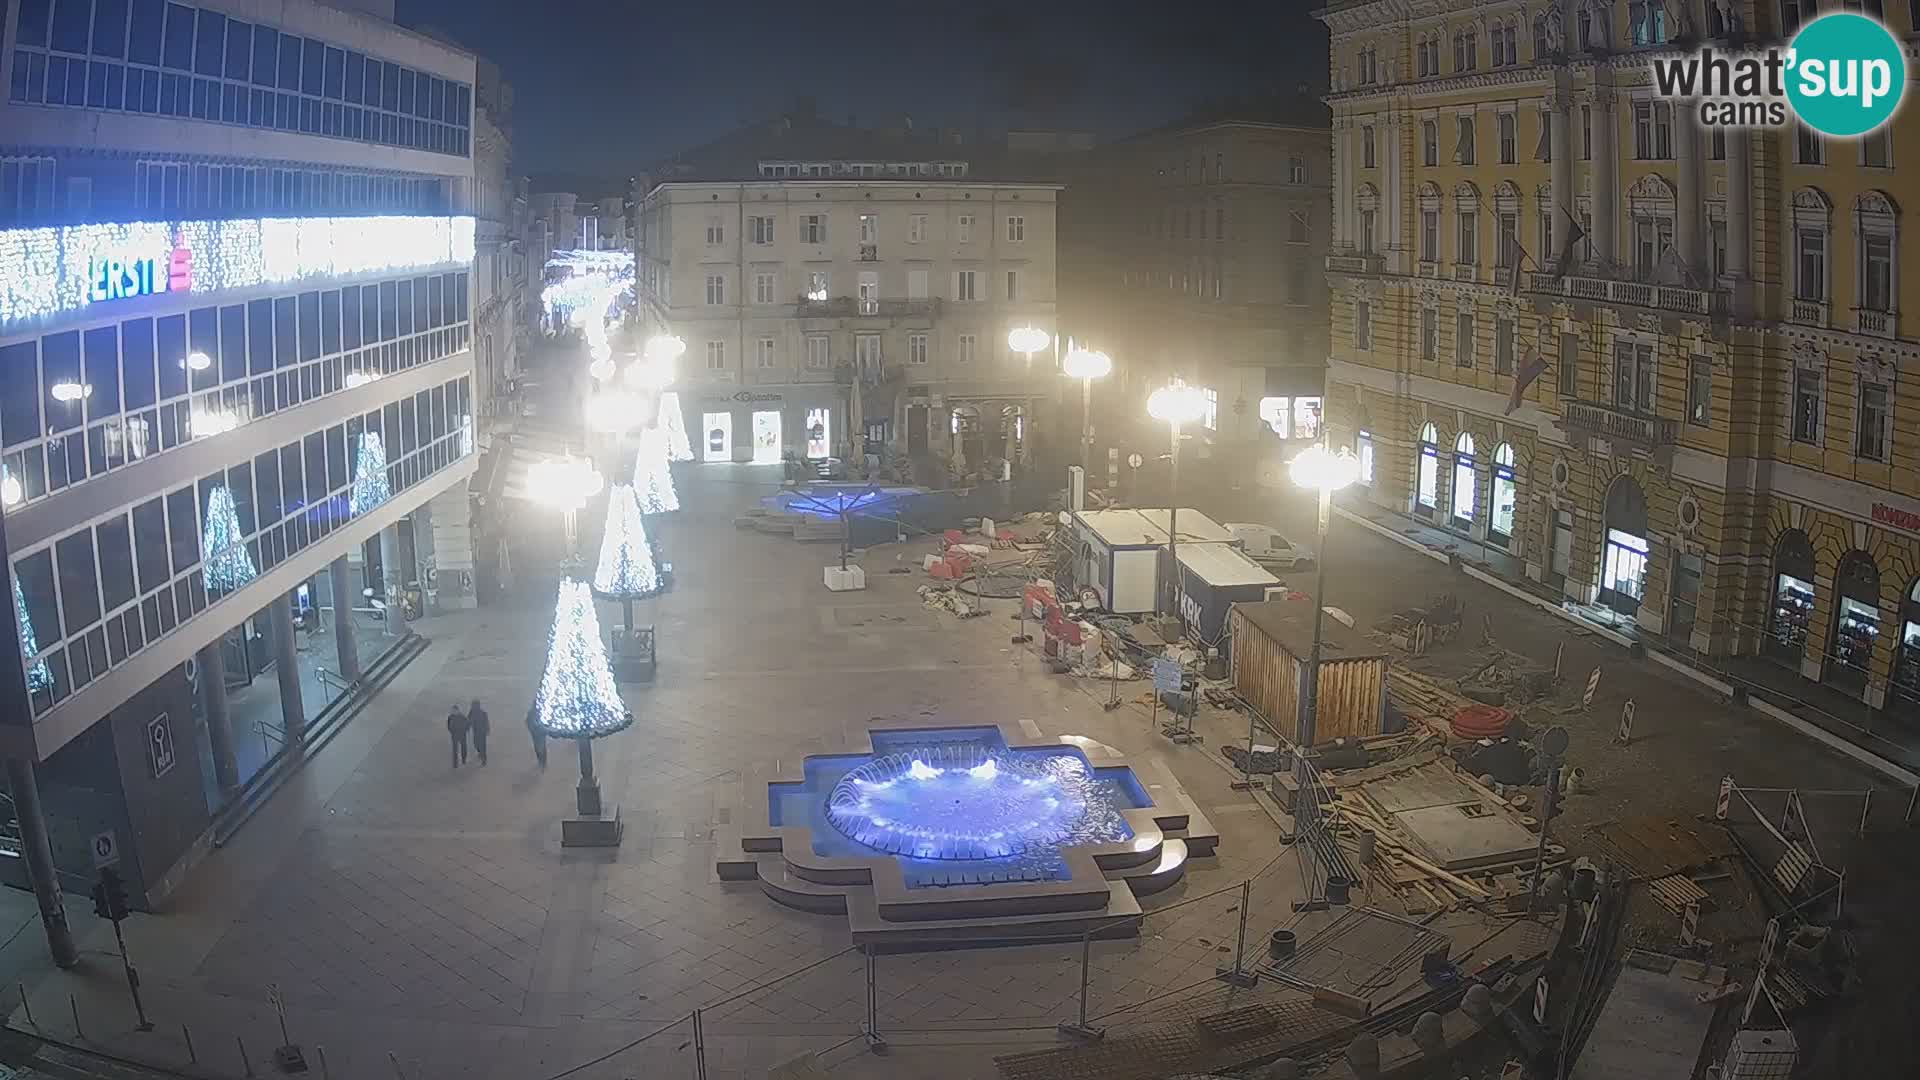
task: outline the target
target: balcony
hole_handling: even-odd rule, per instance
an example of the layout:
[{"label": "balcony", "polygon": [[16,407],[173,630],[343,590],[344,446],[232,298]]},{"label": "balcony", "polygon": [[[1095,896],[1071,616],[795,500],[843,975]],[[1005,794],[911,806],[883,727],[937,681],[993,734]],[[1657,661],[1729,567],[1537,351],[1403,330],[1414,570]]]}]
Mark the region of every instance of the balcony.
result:
[{"label": "balcony", "polygon": [[875,262],[879,260],[877,244],[871,243],[861,243],[858,249],[858,261],[865,262]]},{"label": "balcony", "polygon": [[801,299],[795,304],[794,316],[800,318],[932,318],[938,315],[940,302],[936,299],[858,299],[851,297],[836,297],[822,300]]},{"label": "balcony", "polygon": [[1384,268],[1384,256],[1376,254],[1349,252],[1342,254],[1329,254],[1326,258],[1326,268],[1328,272],[1362,275],[1379,274]]},{"label": "balcony", "polygon": [[1423,260],[1418,263],[1416,272],[1418,277],[1423,278],[1439,279],[1442,275],[1440,265],[1437,261],[1429,260]]},{"label": "balcony", "polygon": [[1829,327],[1829,305],[1825,300],[1793,297],[1788,302],[1788,321],[1796,324],[1821,328]]},{"label": "balcony", "polygon": [[1899,323],[1899,316],[1897,312],[1871,308],[1856,308],[1854,312],[1855,332],[1864,335],[1893,339],[1898,337]]},{"label": "balcony", "polygon": [[1671,419],[1646,415],[1603,403],[1574,401],[1565,403],[1559,426],[1567,431],[1595,436],[1648,449],[1670,448],[1677,442],[1678,422]]},{"label": "balcony", "polygon": [[1628,306],[1703,318],[1724,318],[1729,311],[1729,293],[1725,290],[1649,283],[1609,278],[1572,275],[1557,278],[1554,274],[1537,272],[1527,275],[1526,288],[1531,293],[1561,296],[1570,300]]}]

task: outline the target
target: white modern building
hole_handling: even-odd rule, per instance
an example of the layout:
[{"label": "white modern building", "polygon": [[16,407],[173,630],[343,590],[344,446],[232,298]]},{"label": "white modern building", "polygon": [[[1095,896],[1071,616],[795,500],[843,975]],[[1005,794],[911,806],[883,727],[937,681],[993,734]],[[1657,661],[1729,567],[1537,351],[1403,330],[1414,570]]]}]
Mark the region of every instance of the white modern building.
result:
[{"label": "white modern building", "polygon": [[685,340],[679,392],[703,460],[779,461],[786,450],[811,459],[846,454],[860,435],[867,452],[960,457],[971,462],[1024,454],[1035,403],[1055,395],[1059,382],[1052,350],[1030,358],[1009,350],[1008,333],[1019,326],[1055,329],[1055,208],[1059,185],[1033,179],[1044,171],[1000,146],[969,145],[955,133],[870,132],[824,123],[803,112],[748,128],[664,164],[643,181],[635,240],[642,335],[670,332]]},{"label": "white modern building", "polygon": [[398,609],[459,597],[465,575],[436,571],[468,556],[439,546],[465,534],[432,527],[435,512],[464,526],[476,392],[471,336],[475,56],[393,25],[391,0],[334,7],[308,0],[18,0],[5,8],[0,118],[0,539],[14,593],[0,637],[14,646],[0,669],[0,736],[17,824],[0,848],[0,875],[36,887],[57,961],[73,959],[54,893],[61,878],[84,889],[102,836],[109,836],[137,906],[161,904],[195,860],[300,747],[343,687],[357,693],[399,628]]}]

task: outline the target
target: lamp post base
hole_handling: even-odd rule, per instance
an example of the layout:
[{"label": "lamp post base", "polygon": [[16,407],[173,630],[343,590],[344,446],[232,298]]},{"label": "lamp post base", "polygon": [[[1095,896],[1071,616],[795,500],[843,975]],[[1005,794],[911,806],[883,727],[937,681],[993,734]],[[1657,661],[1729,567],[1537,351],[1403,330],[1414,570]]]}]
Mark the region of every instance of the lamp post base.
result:
[{"label": "lamp post base", "polygon": [[565,818],[561,824],[561,845],[566,848],[583,847],[618,847],[621,843],[623,830],[618,805],[604,808],[603,813]]}]

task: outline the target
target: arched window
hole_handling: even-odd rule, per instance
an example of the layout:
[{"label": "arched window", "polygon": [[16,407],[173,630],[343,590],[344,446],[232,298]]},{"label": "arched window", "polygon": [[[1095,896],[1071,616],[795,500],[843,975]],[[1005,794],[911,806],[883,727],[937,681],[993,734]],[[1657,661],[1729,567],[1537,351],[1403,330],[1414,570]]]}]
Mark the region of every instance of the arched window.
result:
[{"label": "arched window", "polygon": [[1806,534],[1798,529],[1788,529],[1781,533],[1775,544],[1773,590],[1765,651],[1777,659],[1797,667],[1801,659],[1816,598],[1814,551]]},{"label": "arched window", "polygon": [[1898,291],[1898,206],[1889,195],[1878,190],[1862,193],[1855,201],[1856,246],[1859,253],[1859,265],[1856,277],[1856,305],[1861,312],[1858,328],[1862,333],[1889,334],[1891,330],[1889,315],[1893,310]]},{"label": "arched window", "polygon": [[1370,182],[1361,185],[1356,194],[1356,247],[1363,254],[1373,254],[1376,249],[1376,227],[1379,205],[1379,194]]},{"label": "arched window", "polygon": [[1474,441],[1470,433],[1463,431],[1456,438],[1451,497],[1452,523],[1456,528],[1465,529],[1470,527],[1474,519],[1477,500],[1477,487],[1474,459]]},{"label": "arched window", "polygon": [[1437,428],[1429,421],[1422,428],[1417,458],[1417,490],[1416,507],[1423,515],[1432,516],[1437,506]]},{"label": "arched window", "polygon": [[1868,553],[1856,549],[1841,557],[1835,576],[1836,614],[1831,652],[1835,662],[1826,666],[1827,682],[1858,692],[1865,689],[1871,667],[1873,650],[1880,632],[1879,591],[1879,574],[1876,563]]},{"label": "arched window", "polygon": [[1651,173],[1639,178],[1629,189],[1627,194],[1628,210],[1632,225],[1634,268],[1644,277],[1650,278],[1661,267],[1669,249],[1674,245],[1676,202],[1674,187],[1662,177]]},{"label": "arched window", "polygon": [[1900,614],[1900,641],[1891,688],[1898,704],[1894,711],[1896,715],[1920,718],[1920,577],[1916,577],[1908,589]]},{"label": "arched window", "polygon": [[1793,295],[1796,302],[1791,308],[1792,322],[1824,324],[1824,306],[1829,298],[1829,265],[1833,203],[1821,190],[1809,187],[1798,190],[1792,196],[1793,233]]},{"label": "arched window", "polygon": [[1646,501],[1639,484],[1629,474],[1615,478],[1608,492],[1605,505],[1605,529],[1602,556],[1601,592],[1603,600],[1621,614],[1632,615],[1636,613],[1644,592],[1646,574],[1650,551]]},{"label": "arched window", "polygon": [[1514,451],[1510,443],[1501,443],[1494,452],[1490,498],[1490,510],[1488,524],[1488,541],[1504,546],[1509,544],[1514,531],[1517,506],[1517,486]]}]

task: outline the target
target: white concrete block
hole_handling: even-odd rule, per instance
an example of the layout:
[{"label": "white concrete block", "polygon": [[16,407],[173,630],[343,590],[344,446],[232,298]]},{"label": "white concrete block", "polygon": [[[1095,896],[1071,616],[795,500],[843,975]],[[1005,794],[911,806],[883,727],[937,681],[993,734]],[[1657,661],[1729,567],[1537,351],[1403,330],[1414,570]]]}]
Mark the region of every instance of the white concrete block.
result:
[{"label": "white concrete block", "polygon": [[865,579],[864,570],[858,566],[850,566],[844,569],[837,566],[829,566],[824,569],[824,583],[830,591],[856,591],[865,589]]}]

